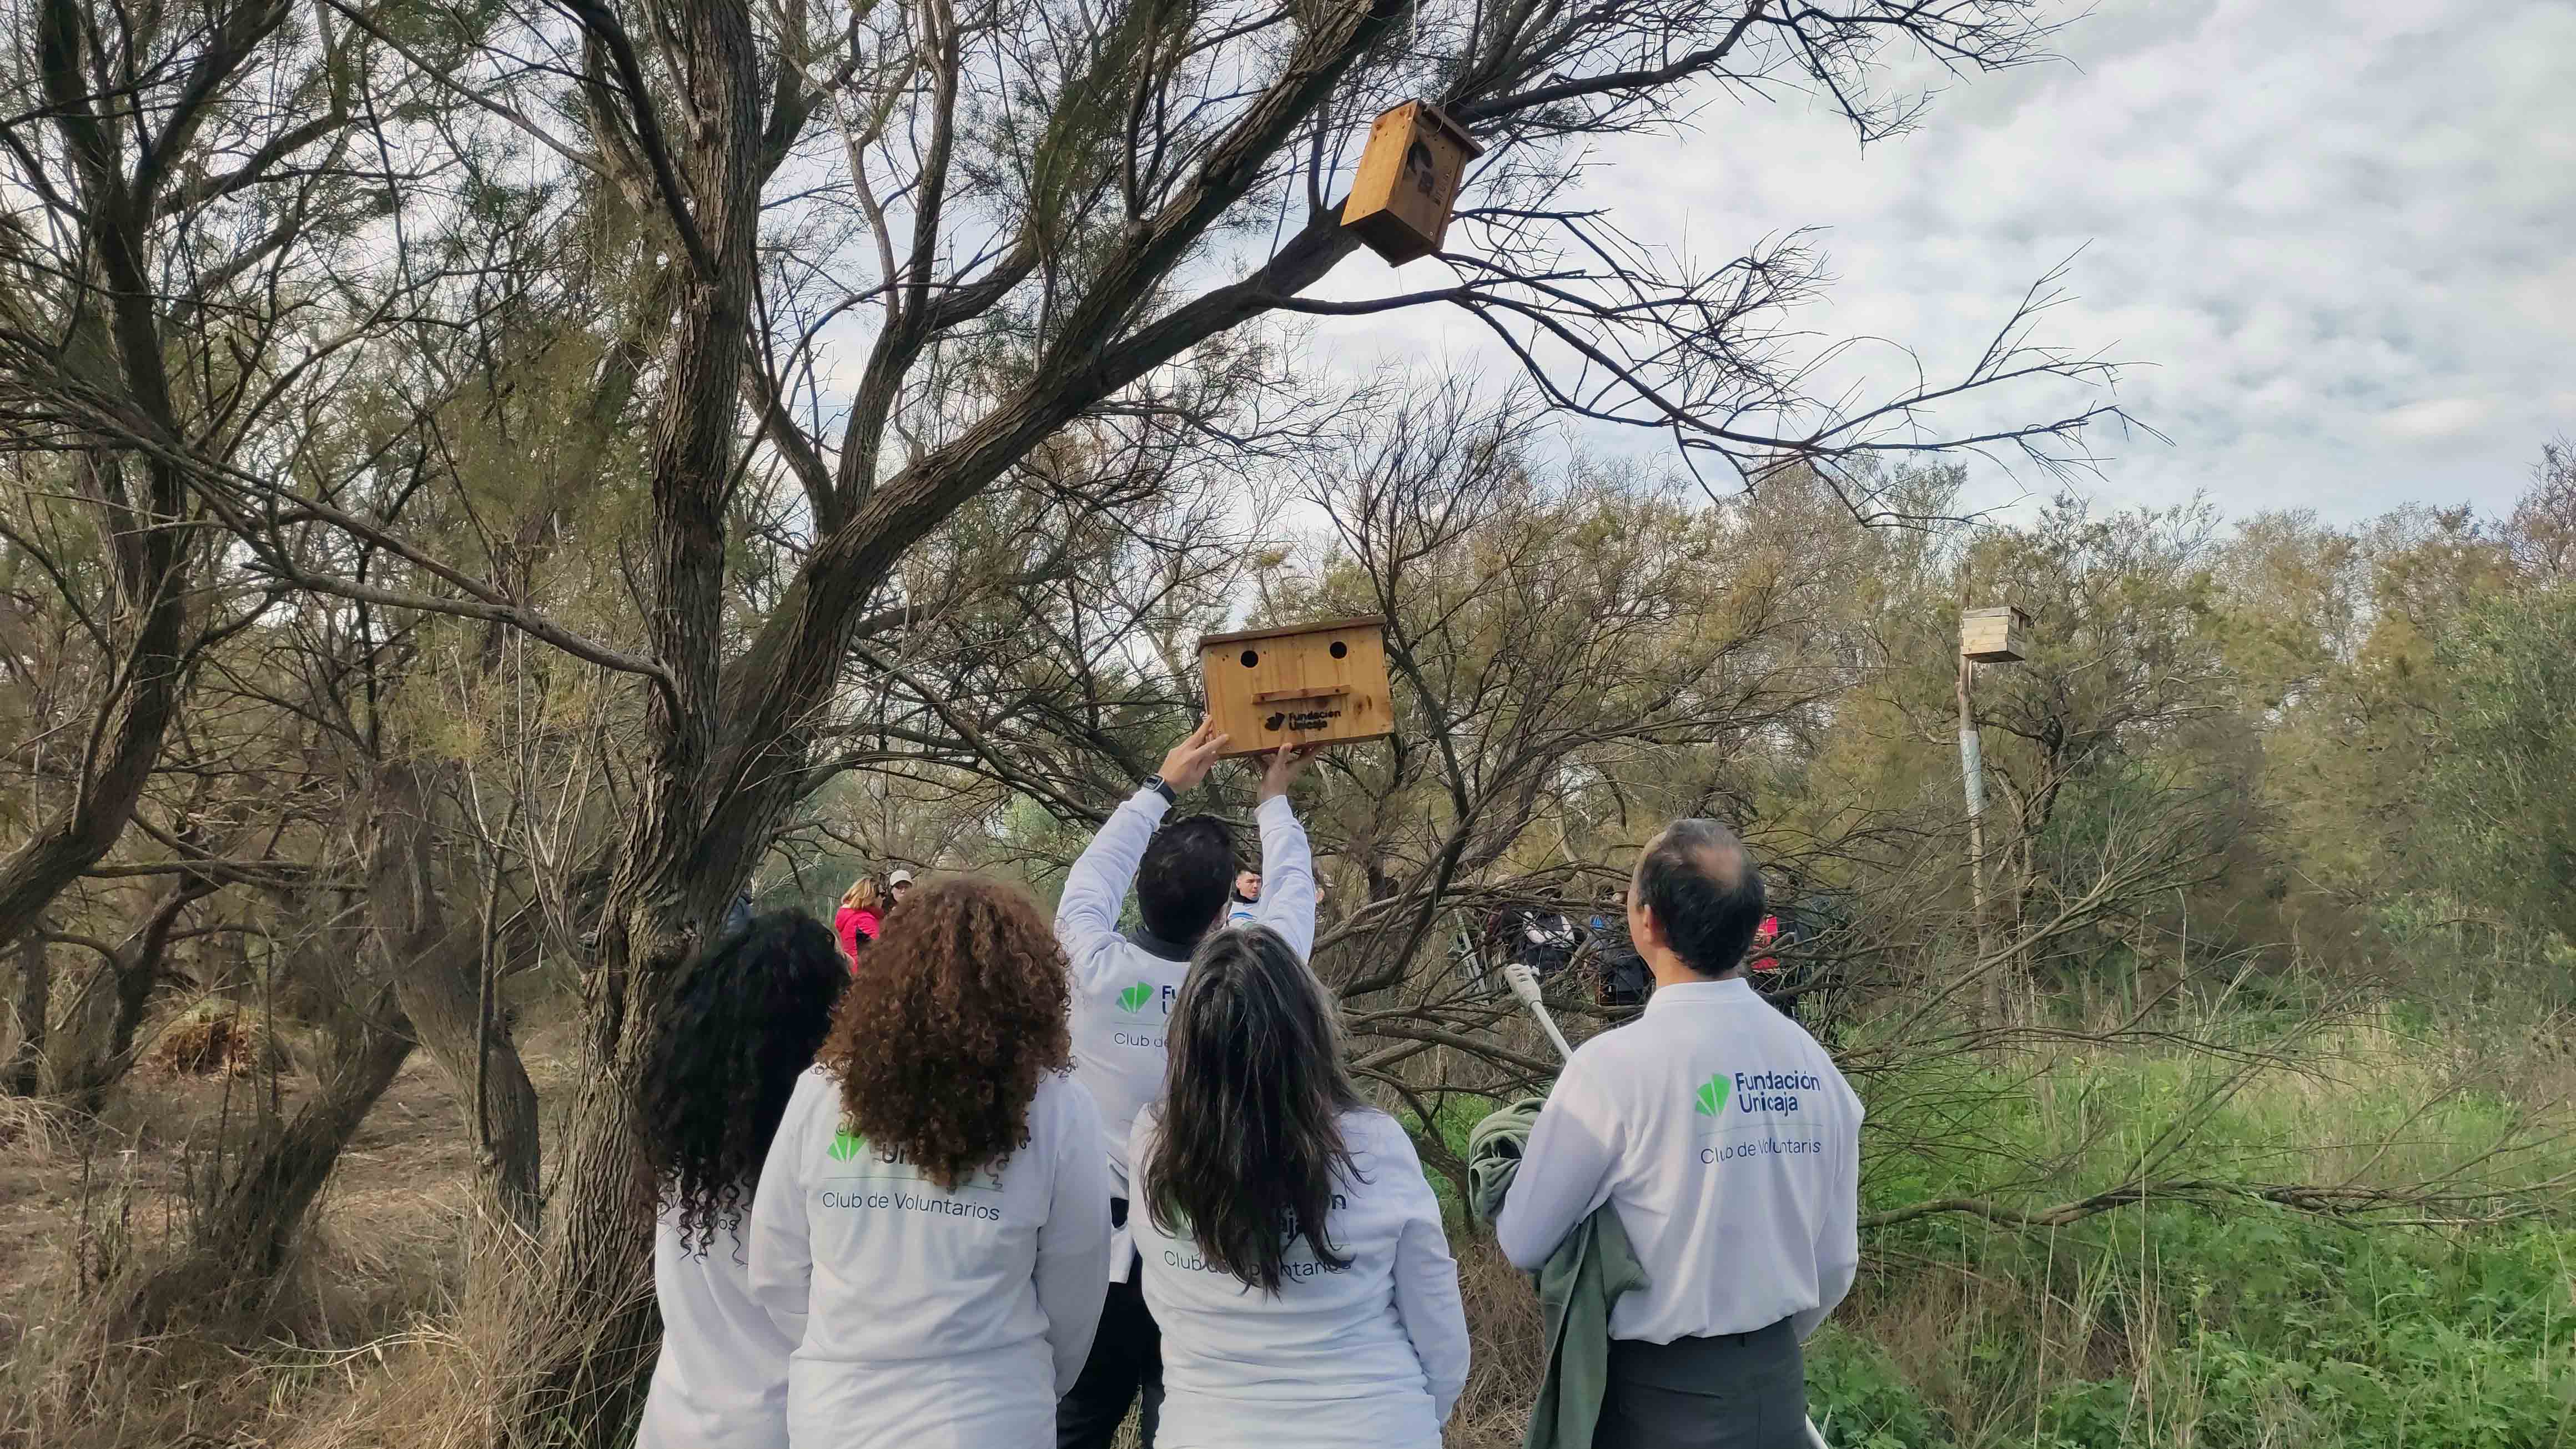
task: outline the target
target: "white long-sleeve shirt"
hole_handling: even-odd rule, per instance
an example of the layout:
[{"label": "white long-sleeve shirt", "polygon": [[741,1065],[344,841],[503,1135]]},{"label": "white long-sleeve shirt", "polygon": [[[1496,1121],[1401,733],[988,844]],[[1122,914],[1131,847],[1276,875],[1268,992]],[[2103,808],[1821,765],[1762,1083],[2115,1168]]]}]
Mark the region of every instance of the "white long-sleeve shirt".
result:
[{"label": "white long-sleeve shirt", "polygon": [[1086,1094],[1066,1076],[1044,1078],[1028,1111],[1029,1144],[945,1192],[896,1157],[843,1130],[839,1082],[818,1067],[800,1079],[772,1145],[751,1213],[749,1276],[753,1294],[796,1347],[789,1361],[786,1414],[790,1449],[963,1449],[1052,1443],[1056,1399],[1071,1388],[1088,1354],[1108,1284],[1109,1192],[1096,1112]]},{"label": "white long-sleeve shirt", "polygon": [[1232,1449],[1249,1443],[1288,1449],[1438,1449],[1442,1429],[1464,1386],[1471,1352],[1454,1263],[1445,1239],[1439,1205],[1402,1126],[1381,1111],[1345,1112],[1339,1120],[1356,1170],[1338,1181],[1326,1233],[1347,1268],[1327,1267],[1302,1236],[1287,1255],[1288,1277],[1275,1297],[1205,1263],[1191,1239],[1157,1230],[1147,1205],[1158,1113],[1142,1115],[1131,1139],[1137,1187],[1129,1218],[1141,1253],[1143,1293],[1160,1329],[1166,1395],[1156,1440],[1158,1449]]},{"label": "white long-sleeve shirt", "polygon": [[[1071,1025],[1076,1077],[1098,1106],[1114,1195],[1126,1196],[1128,1136],[1140,1109],[1161,1099],[1166,1062],[1165,1035],[1169,1011],[1187,972],[1190,946],[1120,933],[1117,921],[1145,850],[1169,807],[1161,793],[1147,786],[1118,808],[1071,868],[1059,901],[1055,928],[1073,966]],[[1309,841],[1285,796],[1262,801],[1256,813],[1263,849],[1263,898],[1252,905],[1257,922],[1278,932],[1303,960],[1313,949],[1316,893]],[[1120,1231],[1112,1277],[1125,1282],[1128,1267],[1127,1230]]]},{"label": "white long-sleeve shirt", "polygon": [[704,1248],[678,1232],[676,1205],[665,1204],[658,1221],[655,1242],[655,1284],[664,1333],[636,1441],[636,1449],[787,1449],[786,1409],[788,1360],[795,1346],[751,1296],[745,1225],[731,1230],[720,1225]]},{"label": "white long-sleeve shirt", "polygon": [[1858,1268],[1858,1144],[1863,1107],[1825,1051],[1809,1034],[1737,979],[1661,986],[1636,1021],[1588,1040],[1573,1056],[1532,1129],[1519,1173],[1495,1224],[1498,1244],[1515,1266],[1534,1271],[1584,1217],[1605,1203],[1614,1205],[1650,1284],[1621,1297],[1611,1310],[1611,1337],[1650,1342],[1749,1332],[1792,1317],[1801,1340],[1812,1334],[1848,1292]]}]

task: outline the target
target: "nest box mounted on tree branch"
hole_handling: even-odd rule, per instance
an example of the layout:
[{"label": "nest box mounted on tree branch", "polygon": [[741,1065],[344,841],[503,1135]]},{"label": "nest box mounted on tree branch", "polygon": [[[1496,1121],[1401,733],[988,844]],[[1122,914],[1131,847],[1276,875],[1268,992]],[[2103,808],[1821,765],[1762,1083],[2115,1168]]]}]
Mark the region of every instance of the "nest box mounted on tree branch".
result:
[{"label": "nest box mounted on tree branch", "polygon": [[1374,616],[1202,637],[1200,653],[1208,711],[1217,729],[1231,737],[1227,758],[1269,752],[1284,742],[1341,744],[1382,738],[1392,733],[1391,697],[1384,645],[1384,617]]},{"label": "nest box mounted on tree branch", "polygon": [[1996,663],[2020,661],[2029,642],[2030,619],[2015,606],[1965,610],[1961,617],[1960,651],[1963,658],[1975,662]]},{"label": "nest box mounted on tree branch", "polygon": [[1343,205],[1341,225],[1391,264],[1398,265],[1438,251],[1468,162],[1484,149],[1459,124],[1428,102],[1409,102],[1381,114],[1374,123],[1351,190]]}]

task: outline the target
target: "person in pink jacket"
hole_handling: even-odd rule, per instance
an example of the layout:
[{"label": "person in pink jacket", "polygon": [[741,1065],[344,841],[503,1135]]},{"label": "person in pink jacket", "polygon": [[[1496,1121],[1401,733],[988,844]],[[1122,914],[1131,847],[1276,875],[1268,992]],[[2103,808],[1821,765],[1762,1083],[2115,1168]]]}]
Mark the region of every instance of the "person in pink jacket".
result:
[{"label": "person in pink jacket", "polygon": [[885,904],[884,894],[873,875],[863,875],[854,881],[845,894],[835,917],[835,926],[842,952],[854,969],[864,944],[873,942],[878,936]]}]

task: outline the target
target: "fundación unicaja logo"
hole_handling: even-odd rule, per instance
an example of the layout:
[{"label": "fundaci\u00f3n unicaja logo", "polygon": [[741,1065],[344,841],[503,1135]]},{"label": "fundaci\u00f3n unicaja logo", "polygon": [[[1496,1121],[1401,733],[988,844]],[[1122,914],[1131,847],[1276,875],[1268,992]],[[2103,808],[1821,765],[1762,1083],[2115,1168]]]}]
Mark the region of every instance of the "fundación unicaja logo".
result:
[{"label": "fundaci\u00f3n unicaja logo", "polygon": [[845,1162],[856,1159],[866,1151],[866,1139],[845,1123],[837,1130],[828,1150],[828,1154],[832,1159]]},{"label": "fundaci\u00f3n unicaja logo", "polygon": [[1140,981],[1119,992],[1117,1004],[1127,1015],[1138,1015],[1154,995],[1154,989],[1149,982]]},{"label": "fundaci\u00f3n unicaja logo", "polygon": [[1696,1111],[1699,1115],[1716,1116],[1722,1113],[1729,1097],[1730,1083],[1724,1075],[1715,1075],[1696,1089]]}]

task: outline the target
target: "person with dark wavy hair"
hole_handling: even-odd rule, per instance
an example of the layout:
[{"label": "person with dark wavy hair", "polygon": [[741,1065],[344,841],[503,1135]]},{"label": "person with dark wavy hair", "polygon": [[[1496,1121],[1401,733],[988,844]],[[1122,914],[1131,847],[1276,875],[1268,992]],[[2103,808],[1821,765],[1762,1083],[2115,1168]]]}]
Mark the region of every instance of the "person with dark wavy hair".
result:
[{"label": "person with dark wavy hair", "polygon": [[1144,1295],[1162,1331],[1164,1399],[1157,1443],[1164,1449],[1213,1449],[1250,1444],[1307,1449],[1435,1449],[1467,1375],[1470,1340],[1438,1203],[1403,1127],[1361,1100],[1343,1061],[1336,1022],[1320,984],[1280,934],[1260,927],[1220,932],[1200,947],[1174,1008],[1168,1032],[1169,1078],[1163,1104],[1140,1115],[1129,1147]]},{"label": "person with dark wavy hair", "polygon": [[798,1084],[768,1158],[751,1218],[751,1282],[757,1298],[794,1342],[787,1409],[790,1449],[1046,1445],[1053,1437],[1058,1397],[1073,1384],[1091,1344],[1108,1280],[1108,1184],[1096,1107],[1069,1075],[1068,962],[1032,897],[1018,885],[954,876],[919,886],[886,923],[844,996],[816,1066]]},{"label": "person with dark wavy hair", "polygon": [[640,1118],[651,1128],[645,1148],[663,1199],[655,1242],[655,1283],[665,1331],[638,1434],[637,1449],[784,1449],[788,1362],[793,1347],[751,1295],[743,1221],[774,1134],[799,1078],[813,1062],[847,973],[828,928],[802,912],[789,910],[755,918],[684,970],[651,1045],[640,1093]]}]

